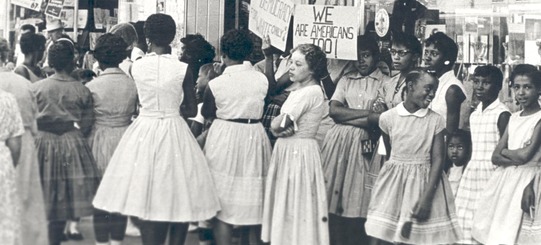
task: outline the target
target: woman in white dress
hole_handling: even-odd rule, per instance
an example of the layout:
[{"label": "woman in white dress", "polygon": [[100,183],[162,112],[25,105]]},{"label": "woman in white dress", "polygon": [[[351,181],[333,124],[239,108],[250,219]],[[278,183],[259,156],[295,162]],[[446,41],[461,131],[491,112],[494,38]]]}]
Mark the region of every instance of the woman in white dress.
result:
[{"label": "woman in white dress", "polygon": [[267,93],[268,85],[267,78],[261,73],[254,70],[251,64],[243,62],[252,51],[253,45],[249,35],[246,31],[232,30],[224,34],[221,40],[222,59],[225,69],[222,75],[210,81],[205,92],[202,112],[205,119],[215,119],[209,129],[204,151],[212,173],[222,208],[218,214],[215,229],[216,240],[218,245],[231,244],[233,225],[242,226],[249,226],[260,225],[262,221],[263,197],[265,179],[270,159],[271,151],[270,142],[260,121],[263,113],[264,101]]},{"label": "woman in white dress", "polygon": [[139,218],[143,244],[148,245],[164,244],[168,233],[170,233],[169,244],[183,244],[187,233],[188,222],[210,219],[218,212],[220,208],[209,169],[203,153],[179,112],[182,103],[182,116],[196,116],[195,92],[193,85],[184,81],[193,81],[185,63],[180,62],[177,57],[167,52],[176,32],[176,24],[170,16],[163,14],[153,14],[147,20],[145,26],[145,34],[150,43],[148,54],[133,63],[131,74],[136,84],[141,107],[139,116],[128,128],[119,143],[105,172],[93,203],[96,208]]}]

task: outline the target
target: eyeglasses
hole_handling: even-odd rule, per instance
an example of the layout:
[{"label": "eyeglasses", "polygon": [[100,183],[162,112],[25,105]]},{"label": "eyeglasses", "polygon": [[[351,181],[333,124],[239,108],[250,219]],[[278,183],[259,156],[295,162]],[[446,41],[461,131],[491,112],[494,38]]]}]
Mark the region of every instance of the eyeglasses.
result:
[{"label": "eyeglasses", "polygon": [[440,55],[440,52],[436,50],[425,50],[424,55],[427,56],[436,57]]},{"label": "eyeglasses", "polygon": [[405,57],[407,54],[412,53],[410,51],[406,50],[399,50],[391,49],[390,52],[392,56],[397,55],[400,57]]}]

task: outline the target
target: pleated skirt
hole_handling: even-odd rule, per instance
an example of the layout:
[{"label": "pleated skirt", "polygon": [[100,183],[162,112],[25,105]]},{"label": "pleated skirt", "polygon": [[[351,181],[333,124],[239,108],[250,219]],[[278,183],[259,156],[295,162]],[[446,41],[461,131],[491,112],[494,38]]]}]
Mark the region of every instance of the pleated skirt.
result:
[{"label": "pleated skirt", "polygon": [[95,125],[91,133],[88,138],[88,142],[91,149],[97,166],[100,172],[100,177],[104,173],[106,168],[108,165],[111,158],[128,126],[116,127],[103,126],[99,125]]},{"label": "pleated skirt", "polygon": [[313,139],[299,138],[279,138],[274,148],[266,183],[262,231],[262,240],[274,244],[300,244],[323,245],[329,244],[328,221],[328,212],[324,181],[321,165],[321,158],[317,141]]},{"label": "pleated skirt", "polygon": [[208,134],[204,150],[214,181],[222,209],[217,216],[220,221],[236,225],[252,225],[261,224],[262,220],[264,187],[271,156],[271,145],[263,127],[260,123],[250,124],[231,122],[218,119],[213,122]]},{"label": "pleated skirt", "polygon": [[61,135],[54,134],[49,132],[39,131],[35,139],[36,145],[38,152],[38,159],[48,220],[71,220],[81,217],[88,216],[93,214],[92,200],[99,182],[99,173],[95,163],[89,146],[80,131],[76,130],[72,130]]},{"label": "pleated skirt", "polygon": [[21,202],[21,215],[20,219],[24,232],[21,233],[21,240],[23,245],[44,245],[48,244],[47,222],[46,213],[42,187],[37,156],[37,151],[31,131],[27,129],[22,136],[21,152],[18,164],[16,168],[17,176],[17,188]]},{"label": "pleated skirt", "polygon": [[370,193],[365,191],[365,184],[370,166],[371,156],[366,156],[362,154],[362,141],[368,139],[368,135],[365,130],[355,127],[346,125],[336,124],[327,133],[322,149],[323,169],[326,182],[327,198],[329,202],[329,212],[341,216],[351,218],[364,218],[366,217],[370,200]]},{"label": "pleated skirt", "polygon": [[190,131],[186,123],[179,115],[163,117],[154,117],[140,115],[128,128],[122,137],[104,173],[93,204],[96,208],[110,212],[114,212],[137,217],[144,220],[172,222],[188,222],[205,220],[211,218],[220,210],[220,206],[205,156]]},{"label": "pleated skirt", "polygon": [[[429,159],[418,159],[413,155],[388,160],[383,166],[373,189],[365,228],[368,235],[392,243],[421,244],[431,245],[436,244],[452,244],[459,239],[460,235],[455,212],[454,199],[447,177],[443,174],[436,189],[429,219],[420,223],[411,217],[414,207],[424,192],[429,178],[430,164]],[[402,228],[407,221],[413,222],[410,238],[401,237]]]}]

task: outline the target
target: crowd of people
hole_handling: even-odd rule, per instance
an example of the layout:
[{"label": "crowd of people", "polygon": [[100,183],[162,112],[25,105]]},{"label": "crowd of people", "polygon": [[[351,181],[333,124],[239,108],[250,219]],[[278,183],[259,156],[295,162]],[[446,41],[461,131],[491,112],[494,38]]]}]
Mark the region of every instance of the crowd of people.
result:
[{"label": "crowd of people", "polygon": [[[262,38],[264,59],[254,65],[247,60],[254,48],[252,37],[246,30],[228,30],[220,39],[220,54],[216,57],[215,48],[198,33],[182,38],[182,57],[170,53],[176,30],[175,20],[164,14],[153,14],[144,22],[119,24],[98,38],[92,52],[79,54],[78,46],[61,31],[61,23],[53,22],[48,26],[49,40],[30,28],[20,37],[21,59],[14,69],[1,72],[0,87],[0,240],[4,244],[61,244],[81,217],[92,216],[96,244],[121,244],[131,223],[135,223],[144,245],[184,244],[190,225],[198,225],[200,244],[232,245],[239,232],[241,244],[311,244],[318,245],[389,244],[541,244],[541,156],[541,109],[539,99],[541,91],[541,72],[529,64],[516,65],[509,78],[519,110],[511,110],[498,98],[505,81],[501,69],[491,65],[479,65],[472,74],[473,88],[468,89],[454,74],[458,50],[455,41],[441,32],[433,34],[422,44],[414,35],[393,32],[390,50],[393,74],[386,74],[377,67],[382,55],[376,39],[368,34],[357,37],[358,60],[337,65],[317,46],[309,44],[292,45],[291,34],[284,51],[273,47],[268,37]],[[4,39],[0,43],[2,68],[6,60],[7,43]],[[471,105],[473,95],[479,104]],[[422,59],[426,67],[418,67]]]}]

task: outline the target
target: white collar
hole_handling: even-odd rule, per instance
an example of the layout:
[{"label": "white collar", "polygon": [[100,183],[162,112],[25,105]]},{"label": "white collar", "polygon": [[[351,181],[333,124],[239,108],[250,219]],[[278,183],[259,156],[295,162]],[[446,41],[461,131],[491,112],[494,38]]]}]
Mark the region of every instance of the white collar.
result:
[{"label": "white collar", "polygon": [[420,109],[413,113],[411,113],[403,106],[404,102],[402,102],[396,106],[396,109],[399,116],[404,116],[402,117],[409,116],[414,116],[420,118],[425,117],[428,113],[429,109],[428,108],[424,108]]},{"label": "white collar", "polygon": [[242,71],[249,70],[253,68],[250,62],[248,61],[244,61],[243,63],[230,66],[226,67],[223,73],[223,74],[227,74]]}]

